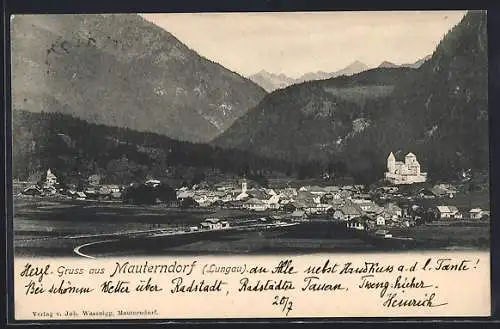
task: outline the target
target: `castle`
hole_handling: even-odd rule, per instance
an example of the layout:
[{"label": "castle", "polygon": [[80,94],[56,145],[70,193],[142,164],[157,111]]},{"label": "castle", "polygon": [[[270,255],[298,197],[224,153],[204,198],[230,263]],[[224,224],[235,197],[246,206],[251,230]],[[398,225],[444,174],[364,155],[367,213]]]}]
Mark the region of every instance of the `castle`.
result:
[{"label": "castle", "polygon": [[405,157],[404,162],[400,161],[396,161],[394,154],[391,152],[387,160],[387,171],[385,174],[385,178],[390,182],[397,185],[402,184],[409,184],[425,182],[427,178],[427,173],[421,172],[420,164],[417,160],[416,156],[412,153],[408,153]]}]

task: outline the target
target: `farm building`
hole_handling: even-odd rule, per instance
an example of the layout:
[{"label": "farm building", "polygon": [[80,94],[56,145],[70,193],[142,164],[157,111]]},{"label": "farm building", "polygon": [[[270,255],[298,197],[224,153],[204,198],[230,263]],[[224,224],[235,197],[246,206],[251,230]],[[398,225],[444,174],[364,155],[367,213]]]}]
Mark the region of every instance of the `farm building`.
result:
[{"label": "farm building", "polygon": [[457,207],[453,206],[437,206],[437,213],[436,211],[437,218],[442,219],[461,219],[462,215],[459,211]]},{"label": "farm building", "polygon": [[205,229],[214,230],[218,229],[229,228],[230,226],[228,222],[224,220],[222,220],[218,218],[206,218],[200,225],[200,229]]},{"label": "farm building", "polygon": [[337,220],[341,220],[348,221],[361,216],[363,214],[362,213],[359,209],[354,206],[350,205],[346,205],[335,211],[333,215],[333,218]]}]

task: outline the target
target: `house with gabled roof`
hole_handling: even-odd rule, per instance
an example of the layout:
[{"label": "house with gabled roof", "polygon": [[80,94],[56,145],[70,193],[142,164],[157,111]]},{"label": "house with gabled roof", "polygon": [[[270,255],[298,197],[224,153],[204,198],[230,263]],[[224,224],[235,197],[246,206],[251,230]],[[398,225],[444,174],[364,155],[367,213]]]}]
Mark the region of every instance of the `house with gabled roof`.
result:
[{"label": "house with gabled roof", "polygon": [[293,218],[291,219],[297,220],[306,219],[307,217],[306,211],[297,209],[290,215]]},{"label": "house with gabled roof", "polygon": [[229,228],[230,226],[228,222],[228,221],[217,218],[206,218],[205,220],[200,223],[200,229],[213,229],[218,229]]},{"label": "house with gabled roof", "polygon": [[259,211],[264,211],[268,209],[269,207],[267,203],[263,200],[255,198],[250,198],[244,202],[243,207],[250,210]]},{"label": "house with gabled roof", "polygon": [[436,214],[439,219],[453,219],[455,218],[460,219],[462,218],[462,214],[461,214],[456,206],[445,206],[441,205],[436,207],[437,212]]},{"label": "house with gabled roof", "polygon": [[394,203],[388,203],[383,206],[383,213],[385,213],[386,217],[396,219],[402,217],[403,213],[403,211],[401,207]]},{"label": "house with gabled roof", "polygon": [[334,211],[333,218],[336,220],[340,220],[347,221],[362,216],[362,212],[360,209],[353,205],[345,205]]},{"label": "house with gabled roof", "polygon": [[359,230],[361,231],[366,229],[367,228],[366,221],[361,218],[357,217],[359,218],[355,218],[348,220],[347,219],[346,227],[350,229]]},{"label": "house with gabled roof", "polygon": [[25,188],[22,192],[22,194],[27,195],[43,195],[43,191],[37,186],[35,185]]},{"label": "house with gabled roof", "polygon": [[484,213],[484,211],[480,208],[474,208],[469,211],[469,215],[470,219],[481,219]]}]

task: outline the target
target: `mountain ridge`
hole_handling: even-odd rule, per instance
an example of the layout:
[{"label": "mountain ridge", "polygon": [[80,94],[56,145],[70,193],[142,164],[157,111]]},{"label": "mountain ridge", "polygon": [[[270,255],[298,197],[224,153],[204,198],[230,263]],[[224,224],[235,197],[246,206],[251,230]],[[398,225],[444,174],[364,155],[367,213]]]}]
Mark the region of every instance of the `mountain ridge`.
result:
[{"label": "mountain ridge", "polygon": [[249,79],[263,87],[266,91],[271,92],[277,89],[281,89],[292,85],[314,80],[322,80],[343,75],[352,75],[370,69],[367,65],[357,60],[341,69],[334,72],[319,71],[306,73],[297,78],[288,77],[286,74],[282,73],[278,74],[269,72],[262,70],[248,77]]},{"label": "mountain ridge", "polygon": [[142,131],[156,132],[181,140],[207,142],[223,131],[250,108],[256,105],[266,93],[262,88],[239,74],[201,56],[170,33],[135,14],[98,14],[94,15],[16,15],[12,21],[12,74],[13,108],[39,112],[43,110],[70,114],[91,122],[122,126]]},{"label": "mountain ridge", "polygon": [[[283,73],[277,74],[262,70],[248,77],[248,78],[262,87],[268,92],[271,92],[277,89],[282,89],[294,84],[299,84],[305,82],[316,80],[323,80],[338,77],[344,75],[351,76],[349,75],[357,74],[372,69],[367,65],[356,59],[355,61],[343,68],[334,72],[327,72],[323,71],[311,72],[306,73],[297,78],[293,78],[289,77]],[[402,67],[417,68],[421,66],[425,61],[429,59],[431,55],[429,55],[412,63],[407,64],[397,65],[388,61],[383,62],[376,67],[386,68],[391,68]]]},{"label": "mountain ridge", "polygon": [[369,123],[372,117],[376,118],[380,113],[370,109],[393,90],[395,83],[414,73],[414,69],[408,68],[376,68],[352,75],[300,83],[270,93],[254,108],[234,123],[229,129],[212,141],[212,144],[227,148],[236,148],[255,152],[262,155],[275,156],[279,155],[290,161],[294,161],[294,158],[304,158],[308,160],[312,160],[321,154],[324,160],[337,151],[342,147],[337,141],[355,133]]},{"label": "mountain ridge", "polygon": [[399,66],[389,61],[384,61],[380,64],[379,64],[378,68],[394,68],[399,67]]}]

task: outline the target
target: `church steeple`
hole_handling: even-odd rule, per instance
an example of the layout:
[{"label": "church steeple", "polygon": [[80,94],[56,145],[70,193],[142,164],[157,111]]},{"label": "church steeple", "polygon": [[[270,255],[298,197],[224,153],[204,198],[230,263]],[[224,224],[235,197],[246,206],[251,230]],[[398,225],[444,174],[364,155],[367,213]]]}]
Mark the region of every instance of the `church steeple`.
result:
[{"label": "church steeple", "polygon": [[242,193],[246,193],[247,191],[247,182],[246,177],[244,177],[242,183]]}]

